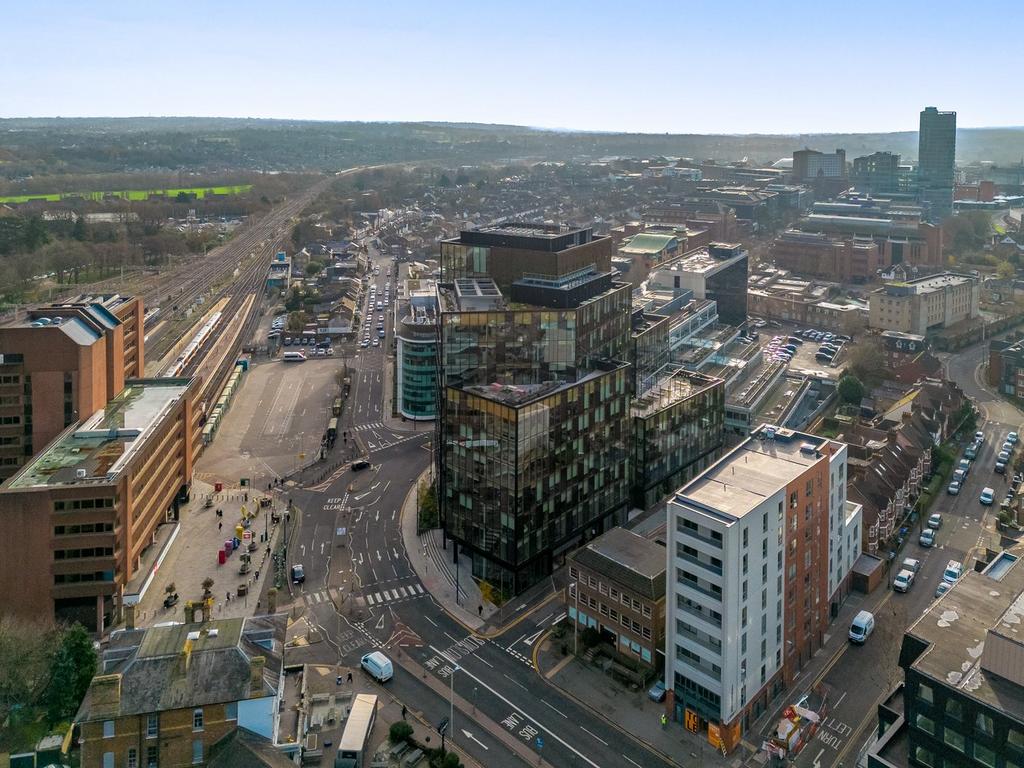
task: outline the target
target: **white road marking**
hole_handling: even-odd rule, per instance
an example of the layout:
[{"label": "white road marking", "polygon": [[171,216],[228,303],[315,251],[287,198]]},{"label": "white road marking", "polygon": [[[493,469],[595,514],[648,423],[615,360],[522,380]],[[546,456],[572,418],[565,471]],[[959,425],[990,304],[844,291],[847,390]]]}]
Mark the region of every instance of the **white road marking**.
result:
[{"label": "white road marking", "polygon": [[382,602],[380,593],[375,593],[374,597],[378,603],[381,602]]},{"label": "white road marking", "polygon": [[541,700],[543,704],[544,704],[564,718],[568,719],[567,716],[559,710],[545,700]]},{"label": "white road marking", "polygon": [[580,726],[581,730],[587,733],[595,739],[606,746],[608,746],[608,742],[607,742],[600,738],[584,727]]},{"label": "white road marking", "polygon": [[623,755],[624,758],[634,765],[638,766],[638,768],[644,768],[640,764],[625,755]]},{"label": "white road marking", "polygon": [[521,688],[525,691],[529,690],[523,685],[511,677],[507,673],[503,673],[503,677],[504,676],[511,682]]},{"label": "white road marking", "polygon": [[424,615],[423,618],[424,618],[430,623],[437,628],[438,626],[433,620],[429,618],[429,616]]}]

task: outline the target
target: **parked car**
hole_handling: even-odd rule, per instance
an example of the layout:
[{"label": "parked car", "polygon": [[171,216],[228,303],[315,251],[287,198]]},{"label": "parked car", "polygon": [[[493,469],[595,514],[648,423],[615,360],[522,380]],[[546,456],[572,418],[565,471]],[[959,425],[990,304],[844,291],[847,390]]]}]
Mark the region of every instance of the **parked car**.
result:
[{"label": "parked car", "polygon": [[976,459],[978,451],[979,446],[972,444],[965,449],[965,458],[972,460]]},{"label": "parked car", "polygon": [[965,476],[968,474],[971,466],[970,460],[966,458],[959,460],[958,468],[964,472]]},{"label": "parked car", "polygon": [[648,697],[653,701],[659,703],[663,702],[666,696],[667,692],[665,685],[662,681],[659,680],[654,683],[648,691]]},{"label": "parked car", "polygon": [[1007,451],[1001,451],[997,457],[997,461],[1003,462],[1004,464],[1008,462],[1010,458],[1010,453]]},{"label": "parked car", "polygon": [[922,531],[919,537],[919,543],[922,547],[929,548],[933,546],[935,542],[935,531],[929,528]]},{"label": "parked car", "polygon": [[915,576],[914,572],[907,570],[901,570],[894,580],[893,587],[894,590],[900,592],[908,592],[914,582]]},{"label": "parked car", "polygon": [[975,442],[980,444],[984,442],[984,433],[981,431],[976,431],[975,436]]},{"label": "parked car", "polygon": [[1015,445],[1018,441],[1018,432],[1010,432],[1007,436],[1007,441],[1008,441]]},{"label": "parked car", "polygon": [[927,521],[927,527],[931,529],[937,529],[941,528],[942,524],[942,517],[940,513],[932,513],[929,517]]},{"label": "parked car", "polygon": [[994,490],[990,487],[985,487],[982,491],[979,498],[981,504],[986,505],[992,505],[994,498]]},{"label": "parked car", "polygon": [[380,683],[388,682],[393,676],[393,666],[391,660],[378,650],[365,655],[361,658],[360,665],[368,674]]},{"label": "parked car", "polygon": [[958,495],[961,489],[961,484],[956,480],[952,480],[947,487],[947,493],[954,496]]},{"label": "parked car", "polygon": [[935,598],[939,598],[951,589],[951,585],[943,580],[938,586],[935,592]]},{"label": "parked car", "polygon": [[943,573],[943,581],[953,585],[961,576],[963,571],[963,565],[958,561],[954,560],[950,560],[947,565]]},{"label": "parked car", "polygon": [[994,471],[999,474],[1005,474],[1006,470],[1006,466],[1007,466],[1005,461],[997,461],[994,468]]},{"label": "parked car", "polygon": [[848,635],[850,641],[858,644],[862,644],[867,640],[874,629],[875,625],[875,620],[873,614],[865,610],[861,610],[855,617],[852,622]]},{"label": "parked car", "polygon": [[901,570],[908,570],[916,574],[920,569],[921,562],[919,559],[911,558],[906,558],[901,565]]}]

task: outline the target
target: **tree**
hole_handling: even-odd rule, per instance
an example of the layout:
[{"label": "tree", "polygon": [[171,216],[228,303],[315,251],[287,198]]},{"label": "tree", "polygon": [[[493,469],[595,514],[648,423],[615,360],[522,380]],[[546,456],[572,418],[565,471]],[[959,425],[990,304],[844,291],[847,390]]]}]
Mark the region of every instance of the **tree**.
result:
[{"label": "tree", "polygon": [[206,599],[212,597],[212,588],[214,584],[214,580],[210,577],[206,577],[201,584],[203,591],[203,598]]},{"label": "tree", "polygon": [[406,721],[402,720],[394,723],[390,726],[389,733],[389,740],[394,744],[408,741],[411,737],[413,733],[413,726]]},{"label": "tree", "polygon": [[843,403],[858,405],[864,397],[864,387],[860,380],[853,375],[847,374],[839,380],[837,389],[840,399]]},{"label": "tree", "polygon": [[0,721],[12,726],[18,712],[29,711],[37,704],[48,684],[51,662],[59,641],[59,635],[51,625],[42,622],[20,619],[8,614],[0,614]]},{"label": "tree", "polygon": [[321,262],[315,261],[311,261],[306,264],[305,273],[308,276],[315,276],[323,271],[324,266]]},{"label": "tree", "polygon": [[1012,278],[1015,274],[1016,271],[1013,264],[1012,264],[1007,261],[999,263],[997,267],[997,274],[999,278],[1006,279]]},{"label": "tree", "polygon": [[870,382],[877,381],[881,376],[880,372],[885,368],[885,357],[879,344],[874,339],[866,339],[855,346],[850,352],[848,360],[848,372],[863,382]]},{"label": "tree", "polygon": [[303,292],[301,286],[297,285],[291,286],[291,288],[285,301],[285,309],[293,313],[301,309],[303,302]]},{"label": "tree", "polygon": [[97,668],[97,659],[91,638],[83,626],[77,623],[62,634],[61,642],[53,661],[51,677],[44,697],[47,713],[47,721],[52,726],[74,715],[81,703]]},{"label": "tree", "polygon": [[447,174],[442,174],[440,178],[438,183],[441,187],[445,188],[449,188],[453,185]]},{"label": "tree", "polygon": [[165,587],[165,594],[171,595],[176,593],[176,586],[174,582],[169,582]]}]

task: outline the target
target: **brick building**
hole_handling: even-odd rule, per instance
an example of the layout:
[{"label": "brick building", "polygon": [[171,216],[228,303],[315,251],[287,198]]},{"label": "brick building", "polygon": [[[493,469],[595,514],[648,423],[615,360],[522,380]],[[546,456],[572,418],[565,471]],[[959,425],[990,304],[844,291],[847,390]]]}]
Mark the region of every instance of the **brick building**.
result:
[{"label": "brick building", "polygon": [[568,557],[570,584],[567,599],[567,610],[570,621],[577,623],[578,629],[593,628],[622,654],[660,670],[664,662],[665,608],[665,575],[666,563],[664,546],[623,528],[615,527],[574,552]]},{"label": "brick building", "polygon": [[0,328],[0,481],[7,478],[71,424],[97,411],[122,390],[126,379],[142,377],[144,367],[142,302],[139,298],[115,296],[84,297],[31,310],[22,318]]},{"label": "brick building", "polygon": [[60,433],[40,454],[23,467],[0,488],[0,538],[17,557],[0,558],[0,604],[17,616],[76,621],[100,633],[125,604],[127,582],[139,571],[142,556],[153,543],[158,525],[176,519],[179,505],[187,500],[192,477],[193,461],[201,439],[200,413],[195,403],[197,380],[168,378],[134,380],[98,411]]},{"label": "brick building", "polygon": [[803,232],[799,230],[788,230],[774,240],[771,250],[771,258],[777,267],[789,270],[800,275],[841,282],[865,282],[873,279],[881,265],[878,244],[870,238],[853,237],[847,238],[836,238],[824,233]]},{"label": "brick building", "polygon": [[81,768],[170,768],[209,764],[215,747],[242,730],[273,739],[286,624],[282,615],[243,619],[225,619],[202,624],[182,624],[116,633],[104,650],[98,675],[93,679],[75,719],[80,734]]}]

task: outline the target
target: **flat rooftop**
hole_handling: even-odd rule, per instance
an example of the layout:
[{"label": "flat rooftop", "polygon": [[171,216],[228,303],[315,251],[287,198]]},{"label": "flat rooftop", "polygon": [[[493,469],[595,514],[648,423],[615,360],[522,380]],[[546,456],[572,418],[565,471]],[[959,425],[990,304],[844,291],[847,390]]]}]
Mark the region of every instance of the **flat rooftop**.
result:
[{"label": "flat rooftop", "polygon": [[578,386],[620,368],[626,368],[628,364],[609,360],[598,363],[599,368],[571,381],[558,380],[534,384],[510,384],[494,383],[486,385],[475,385],[464,387],[461,391],[478,396],[506,405],[514,407],[524,405],[558,392]]},{"label": "flat rooftop", "polygon": [[1011,552],[1002,552],[983,573],[968,570],[951,590],[934,602],[907,630],[907,634],[924,641],[929,647],[910,665],[919,673],[952,687],[992,708],[1006,712],[1018,721],[1024,720],[1024,687],[986,670],[985,647],[990,631],[998,636],[1007,637],[1019,647],[1019,629],[1024,613],[1024,565],[1020,558],[1024,551],[1015,547]]},{"label": "flat rooftop", "polygon": [[[763,426],[718,462],[678,491],[673,499],[675,503],[709,509],[729,519],[739,519],[783,488],[821,459],[824,447],[829,443],[829,439],[785,429]],[[769,437],[774,431],[774,438]]]},{"label": "flat rooftop", "polygon": [[957,286],[979,282],[973,276],[963,275],[955,273],[943,273],[929,276],[907,281],[886,283],[880,290],[893,295],[908,294],[920,294],[940,290],[947,287]]},{"label": "flat rooftop", "polygon": [[[659,267],[658,270],[667,270],[671,272],[702,273],[708,273],[716,271],[746,257],[747,252],[742,250],[737,253],[726,258],[716,258],[708,248],[700,248],[686,254]],[[732,247],[733,244],[723,244],[715,243],[710,247]]]},{"label": "flat rooftop", "polygon": [[51,487],[110,481],[141,447],[165,415],[188,391],[191,379],[169,378],[159,379],[132,380],[103,410],[97,412],[73,429],[64,433],[12,478],[7,487],[11,490],[45,486]]},{"label": "flat rooftop", "polygon": [[666,569],[666,559],[665,548],[659,544],[634,532],[621,527],[614,527],[572,554],[571,559],[581,566],[606,576],[618,583],[653,600],[664,597],[664,577]]},{"label": "flat rooftop", "polygon": [[631,406],[632,416],[640,418],[646,418],[721,383],[719,379],[679,367],[674,370],[659,373],[657,378],[650,388],[635,398]]}]

